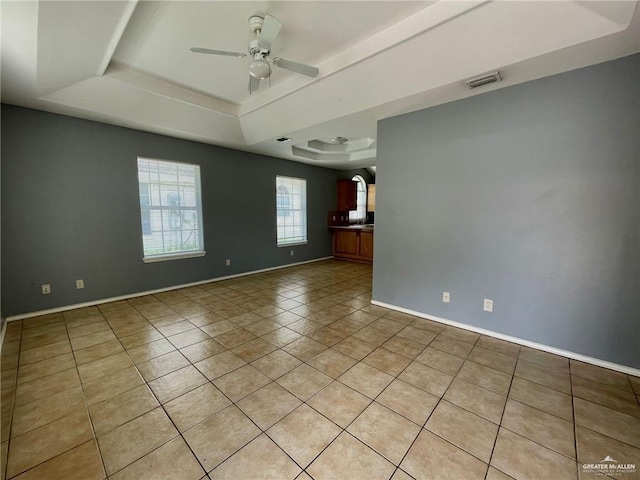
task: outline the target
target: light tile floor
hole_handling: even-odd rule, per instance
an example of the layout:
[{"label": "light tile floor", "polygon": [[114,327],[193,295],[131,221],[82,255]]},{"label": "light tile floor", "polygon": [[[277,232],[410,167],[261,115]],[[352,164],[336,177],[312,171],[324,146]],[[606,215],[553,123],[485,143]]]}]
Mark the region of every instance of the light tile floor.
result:
[{"label": "light tile floor", "polygon": [[327,261],[10,323],[2,351],[2,479],[154,479],[396,479],[586,479],[603,477],[584,470],[583,464],[601,463],[606,457],[639,467],[635,473],[606,470],[615,478],[640,479],[640,379],[371,305],[371,266],[353,263]]}]

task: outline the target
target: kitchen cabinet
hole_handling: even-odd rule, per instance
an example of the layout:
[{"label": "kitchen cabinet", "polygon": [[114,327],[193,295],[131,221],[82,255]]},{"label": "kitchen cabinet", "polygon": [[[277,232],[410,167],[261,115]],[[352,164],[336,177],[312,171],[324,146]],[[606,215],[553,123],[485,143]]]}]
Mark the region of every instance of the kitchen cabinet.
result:
[{"label": "kitchen cabinet", "polygon": [[341,211],[351,211],[357,209],[357,186],[358,182],[350,180],[338,180],[337,185],[337,201],[336,210]]},{"label": "kitchen cabinet", "polygon": [[373,261],[373,229],[369,230],[363,229],[360,233],[360,240],[359,245],[358,254],[361,259],[366,260]]},{"label": "kitchen cabinet", "polygon": [[373,258],[373,228],[369,226],[355,225],[351,226],[341,226],[330,227],[333,238],[333,257],[340,259],[355,260],[365,262],[372,262]]}]

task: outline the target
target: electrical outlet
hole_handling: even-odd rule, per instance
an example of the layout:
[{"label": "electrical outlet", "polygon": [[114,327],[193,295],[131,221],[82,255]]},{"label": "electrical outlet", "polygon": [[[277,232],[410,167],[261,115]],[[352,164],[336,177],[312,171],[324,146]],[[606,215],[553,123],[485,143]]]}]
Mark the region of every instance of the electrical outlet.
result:
[{"label": "electrical outlet", "polygon": [[226,263],[225,261],[226,266],[230,266],[231,265],[231,261],[230,259],[226,259]]},{"label": "electrical outlet", "polygon": [[291,250],[290,252],[290,256],[294,256],[294,250]]},{"label": "electrical outlet", "polygon": [[42,284],[41,289],[42,287],[42,294],[46,295],[51,293],[51,288],[50,284]]},{"label": "electrical outlet", "polygon": [[84,289],[84,280],[82,279],[78,279],[80,280],[76,280],[76,289]]},{"label": "electrical outlet", "polygon": [[493,312],[493,300],[489,299],[484,299],[483,306],[483,310],[487,312]]},{"label": "electrical outlet", "polygon": [[450,292],[443,292],[442,297],[442,302],[446,303],[450,303]]}]

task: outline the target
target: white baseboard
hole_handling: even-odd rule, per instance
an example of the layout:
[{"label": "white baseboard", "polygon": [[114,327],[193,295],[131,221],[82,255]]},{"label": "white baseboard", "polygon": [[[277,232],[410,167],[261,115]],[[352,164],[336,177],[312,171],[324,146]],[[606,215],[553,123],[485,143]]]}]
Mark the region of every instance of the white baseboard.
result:
[{"label": "white baseboard", "polygon": [[462,323],[412,310],[375,300],[371,300],[372,304],[386,308],[459,328],[514,343],[583,362],[635,376],[640,377],[640,369],[618,364],[611,362],[560,349],[542,344],[492,331]]},{"label": "white baseboard", "polygon": [[261,273],[272,271],[325,260],[332,259],[332,256],[320,258],[252,271],[204,280],[195,282],[158,289],[102,299],[94,300],[82,303],[63,306],[50,309],[26,313],[10,316],[6,318],[7,322],[20,320],[45,315],[53,314],[86,307],[144,296],[195,286]]}]

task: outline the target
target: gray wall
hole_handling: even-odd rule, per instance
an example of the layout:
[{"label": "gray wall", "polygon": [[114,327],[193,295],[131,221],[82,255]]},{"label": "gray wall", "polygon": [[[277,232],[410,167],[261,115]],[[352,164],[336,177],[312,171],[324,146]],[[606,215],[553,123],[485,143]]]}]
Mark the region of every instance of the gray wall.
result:
[{"label": "gray wall", "polygon": [[[336,180],[347,173],[258,155],[2,104],[2,307],[7,316],[177,285],[313,259],[331,255],[330,235],[326,225],[326,212],[335,208]],[[137,174],[137,156],[196,163],[201,166],[205,248],[207,253],[205,257],[143,264]],[[307,178],[308,214],[308,245],[284,248],[276,247],[275,218],[275,178],[276,174]],[[51,283],[53,293],[43,296],[40,285]],[[85,280],[85,290],[75,290],[75,279]],[[231,259],[231,267],[224,266],[227,258]]]},{"label": "gray wall", "polygon": [[[634,56],[500,90],[379,122],[378,136],[377,197],[373,298],[379,301],[628,366],[640,367],[640,108],[640,56]],[[494,313],[482,312],[483,297],[494,300]],[[451,304],[441,303],[442,291],[451,291]]]},{"label": "gray wall", "polygon": [[[4,337],[6,320],[4,312],[4,305],[2,301],[1,290],[1,277],[0,280],[0,351],[3,345]],[[0,234],[1,232],[1,208],[0,210]],[[2,263],[0,255],[0,272]],[[0,236],[0,252],[1,250],[1,234]],[[0,197],[1,195],[1,181],[0,183]],[[1,154],[0,156],[0,169],[1,167]]]}]

